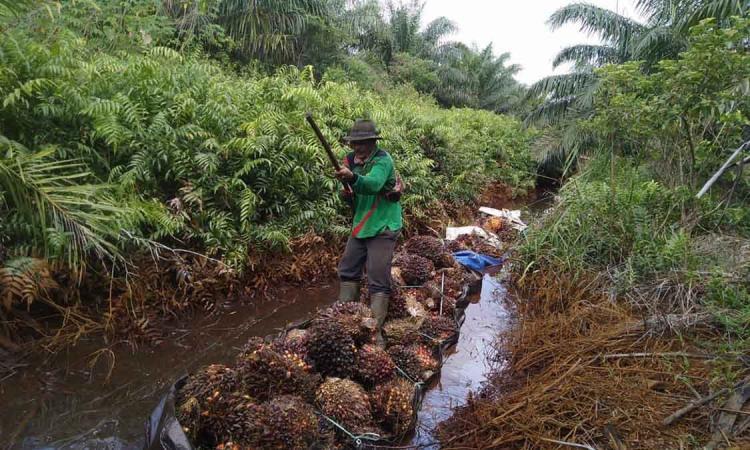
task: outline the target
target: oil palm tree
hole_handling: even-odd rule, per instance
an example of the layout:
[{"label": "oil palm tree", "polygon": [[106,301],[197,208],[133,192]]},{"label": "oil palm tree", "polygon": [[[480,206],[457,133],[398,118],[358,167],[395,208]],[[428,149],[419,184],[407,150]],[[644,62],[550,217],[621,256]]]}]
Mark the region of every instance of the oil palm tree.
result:
[{"label": "oil palm tree", "polygon": [[330,16],[330,2],[324,0],[163,0],[163,10],[174,19],[179,29],[188,39],[201,29],[212,23],[219,25],[237,42],[241,55],[275,63],[295,61],[295,51],[299,48],[300,40],[312,19]]},{"label": "oil palm tree", "polygon": [[649,70],[661,59],[676,57],[687,45],[688,28],[704,18],[713,17],[722,22],[732,15],[746,14],[750,3],[745,0],[637,0],[636,7],[647,20],[644,24],[616,12],[585,3],[575,3],[561,8],[550,17],[548,23],[554,30],[569,23],[577,23],[583,33],[600,38],[601,45],[576,45],[564,49],[554,58],[554,68],[566,63],[573,63],[573,70],[568,74],[549,76],[532,85],[528,92],[528,98],[543,98],[543,102],[525,118],[527,124],[560,127],[562,139],[557,140],[546,157],[557,161],[566,160],[568,168],[589,139],[578,127],[578,121],[593,114],[593,102],[599,83],[594,69],[607,64],[617,64],[632,60],[644,60],[644,69]]}]

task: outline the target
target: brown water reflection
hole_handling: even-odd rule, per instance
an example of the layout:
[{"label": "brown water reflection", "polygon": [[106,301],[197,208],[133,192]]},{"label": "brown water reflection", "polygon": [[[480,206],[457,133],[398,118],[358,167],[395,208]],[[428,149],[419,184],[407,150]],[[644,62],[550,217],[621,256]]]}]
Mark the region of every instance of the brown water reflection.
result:
[{"label": "brown water reflection", "polygon": [[439,422],[451,416],[453,407],[464,405],[470,391],[477,392],[486,378],[488,357],[492,349],[492,345],[498,334],[508,322],[508,313],[502,301],[507,292],[503,285],[488,275],[485,275],[479,300],[467,307],[465,321],[461,329],[458,342],[454,350],[444,361],[439,380],[426,394],[419,415],[419,424],[410,444],[419,448],[432,449],[440,448],[433,435],[433,431]]}]

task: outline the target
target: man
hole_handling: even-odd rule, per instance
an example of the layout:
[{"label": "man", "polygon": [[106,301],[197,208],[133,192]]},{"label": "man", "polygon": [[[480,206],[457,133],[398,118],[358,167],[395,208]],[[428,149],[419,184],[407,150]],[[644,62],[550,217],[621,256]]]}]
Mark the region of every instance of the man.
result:
[{"label": "man", "polygon": [[402,212],[400,202],[400,181],[397,176],[391,156],[376,145],[380,137],[373,120],[361,120],[356,121],[345,140],[353,150],[346,158],[336,177],[345,184],[344,195],[348,197],[354,209],[353,227],[338,269],[340,281],[339,302],[357,301],[364,267],[367,271],[370,305],[377,323],[377,342],[380,347],[385,346],[381,330],[386,317],[391,289],[391,263],[396,242],[402,227]]}]

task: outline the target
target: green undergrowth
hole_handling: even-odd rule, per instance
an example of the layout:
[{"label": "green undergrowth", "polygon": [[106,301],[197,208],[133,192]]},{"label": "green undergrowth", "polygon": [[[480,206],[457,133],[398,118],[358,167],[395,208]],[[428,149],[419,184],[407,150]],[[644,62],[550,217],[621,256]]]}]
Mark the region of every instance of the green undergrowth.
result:
[{"label": "green undergrowth", "polygon": [[575,278],[599,274],[611,288],[611,295],[629,302],[647,315],[710,312],[725,338],[710,345],[729,351],[750,351],[750,230],[747,225],[750,218],[750,208],[747,204],[726,208],[717,208],[711,199],[695,199],[695,193],[686,189],[670,189],[637,169],[629,167],[621,170],[614,183],[590,172],[574,178],[560,191],[558,203],[550,214],[530,229],[518,250],[518,270],[554,272],[559,276]]},{"label": "green undergrowth", "polygon": [[533,186],[533,163],[528,151],[530,135],[517,120],[485,111],[439,108],[434,100],[404,86],[375,94],[352,83],[317,81],[312,68],[282,67],[271,76],[229,66],[192,51],[182,52],[133,39],[133,48],[101,49],[72,29],[55,24],[35,30],[19,26],[5,31],[0,42],[0,239],[5,257],[36,256],[83,265],[94,250],[102,256],[121,255],[149,240],[198,251],[222,259],[231,266],[242,270],[250,252],[260,249],[284,250],[292,239],[311,230],[325,234],[345,233],[349,218],[323,150],[304,120],[304,113],[311,110],[340,158],[346,151],[339,141],[357,117],[372,117],[382,130],[384,148],[392,153],[408,188],[403,203],[411,218],[427,212],[439,202],[471,202],[486,184],[498,180],[523,193]]},{"label": "green undergrowth", "polygon": [[701,186],[748,137],[750,122],[750,102],[749,98],[750,56],[744,49],[750,20],[737,18],[720,28],[710,19],[693,28],[690,48],[674,61],[661,61],[653,72],[644,72],[639,62],[608,66],[600,70],[601,84],[595,98],[596,112],[580,126],[590,131],[596,142],[580,172],[561,189],[555,210],[529,231],[519,249],[519,271],[546,270],[563,277],[600,276],[615,298],[627,301],[647,314],[693,314],[708,310],[724,337],[719,344],[728,348],[748,350],[750,342],[750,180],[742,165],[724,174],[705,197],[696,197]]}]

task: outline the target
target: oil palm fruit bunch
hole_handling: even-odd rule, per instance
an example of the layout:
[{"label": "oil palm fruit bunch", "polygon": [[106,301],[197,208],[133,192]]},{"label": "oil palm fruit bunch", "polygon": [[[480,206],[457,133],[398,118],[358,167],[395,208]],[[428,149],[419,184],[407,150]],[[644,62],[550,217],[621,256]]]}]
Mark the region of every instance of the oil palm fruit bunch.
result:
[{"label": "oil palm fruit bunch", "polygon": [[444,250],[441,254],[439,260],[434,264],[439,268],[443,268],[460,269],[461,266],[458,263],[451,252],[444,246]]},{"label": "oil palm fruit bunch", "polygon": [[466,272],[461,269],[440,269],[433,277],[430,281],[425,284],[425,289],[431,298],[438,299],[442,296],[452,297],[456,298],[460,296],[462,292],[463,286],[470,281],[463,277]]},{"label": "oil palm fruit bunch", "polygon": [[260,401],[264,401],[276,395],[291,394],[298,395],[311,400],[317,387],[322,380],[319,375],[308,372],[303,361],[285,356],[274,349],[272,344],[262,343],[254,347],[246,346],[244,351],[239,355],[236,365],[239,381],[242,385],[243,390]]},{"label": "oil palm fruit bunch", "polygon": [[312,370],[311,363],[308,356],[307,347],[309,339],[309,333],[307,330],[294,328],[284,335],[276,339],[273,344],[274,349],[307,370],[308,371]]},{"label": "oil palm fruit bunch", "polygon": [[315,321],[329,321],[333,320],[339,323],[353,339],[356,345],[363,345],[374,341],[377,322],[373,317],[371,309],[366,304],[355,302],[348,302],[344,303],[339,303],[322,312]]},{"label": "oil palm fruit bunch", "polygon": [[444,250],[441,241],[435,237],[423,235],[418,235],[410,238],[405,242],[404,247],[407,253],[414,254],[421,256],[436,262],[436,260]]},{"label": "oil palm fruit bunch", "polygon": [[499,234],[508,228],[510,228],[510,222],[503,218],[493,216],[486,219],[482,224],[482,228],[496,234]]},{"label": "oil palm fruit bunch", "polygon": [[321,412],[340,424],[349,432],[356,433],[371,431],[374,427],[373,421],[370,409],[369,398],[362,386],[351,380],[332,377],[327,379],[319,388],[316,395],[316,402]]},{"label": "oil palm fruit bunch", "polygon": [[386,322],[384,326],[384,333],[389,346],[398,345],[407,345],[420,339],[419,330],[423,319],[408,317],[410,318],[397,319]]},{"label": "oil palm fruit bunch", "polygon": [[423,375],[420,362],[417,358],[417,355],[408,347],[404,345],[396,345],[389,348],[387,351],[391,357],[396,366],[402,371],[413,381],[423,381]]},{"label": "oil palm fruit bunch", "polygon": [[426,258],[416,255],[408,254],[400,257],[398,261],[398,265],[401,270],[401,275],[407,285],[414,286],[420,286],[430,279],[434,270],[434,266],[433,262]]},{"label": "oil palm fruit bunch", "polygon": [[371,396],[372,410],[385,429],[397,436],[401,436],[410,431],[414,416],[414,409],[413,404],[415,392],[415,388],[413,384],[402,378],[395,378],[390,382],[377,386]]},{"label": "oil palm fruit bunch", "polygon": [[318,440],[318,419],[311,405],[305,402],[301,397],[285,395],[275,398],[264,404],[267,420],[268,428],[263,440],[263,447],[268,448],[291,449],[307,449]]},{"label": "oil palm fruit bunch", "polygon": [[404,294],[407,316],[414,317],[422,317],[426,315],[428,310],[431,305],[434,306],[434,302],[429,295],[429,290],[424,288],[414,288],[410,289],[405,289]]},{"label": "oil palm fruit bunch", "polygon": [[399,319],[400,318],[408,317],[408,313],[406,307],[406,300],[403,289],[397,288],[392,291],[391,297],[389,301],[388,307],[387,320]]},{"label": "oil palm fruit bunch", "polygon": [[455,297],[448,294],[448,288],[445,289],[446,293],[445,295],[441,295],[440,288],[435,286],[434,282],[429,282],[424,288],[430,295],[420,295],[416,296],[421,305],[427,310],[440,315],[442,306],[442,315],[453,317],[455,311],[456,301]]},{"label": "oil palm fruit bunch", "polygon": [[430,236],[414,236],[406,241],[404,248],[410,254],[421,256],[432,261],[435,267],[451,267],[453,264],[453,257],[446,251],[442,242],[437,238]]},{"label": "oil palm fruit bunch", "polygon": [[389,355],[382,349],[373,345],[364,345],[357,353],[356,363],[354,371],[354,378],[365,386],[374,386],[389,380],[393,377],[395,369],[395,365]]},{"label": "oil palm fruit bunch", "polygon": [[321,321],[314,322],[310,330],[310,339],[308,345],[308,354],[316,369],[321,375],[345,378],[351,376],[355,360],[356,348],[354,341],[348,331],[337,321]]},{"label": "oil palm fruit bunch", "polygon": [[446,316],[430,315],[424,318],[419,330],[423,335],[427,335],[437,342],[445,341],[455,335],[456,331],[456,324],[454,320]]},{"label": "oil palm fruit bunch", "polygon": [[229,367],[219,364],[214,364],[201,369],[196,372],[188,378],[185,384],[176,394],[177,416],[186,434],[195,440],[213,440],[219,437],[227,427],[224,421],[226,412],[232,409],[243,400],[240,394],[237,373]]},{"label": "oil palm fruit bunch", "polygon": [[487,242],[487,240],[480,236],[475,234],[466,234],[460,236],[446,246],[451,252],[455,252],[463,250],[468,250],[494,257],[502,257],[502,250]]},{"label": "oil palm fruit bunch", "polygon": [[264,405],[260,405],[246,399],[244,401],[235,403],[231,409],[227,410],[221,418],[222,426],[217,430],[217,434],[225,439],[231,439],[231,442],[238,444],[240,448],[250,448],[250,446],[256,446],[258,442],[263,440],[269,428],[268,422],[269,416],[268,412]]},{"label": "oil palm fruit bunch", "polygon": [[420,369],[421,379],[427,379],[434,371],[438,369],[439,361],[435,358],[433,350],[425,344],[414,344],[406,348],[408,353],[410,353],[417,362]]}]

